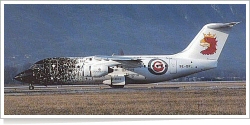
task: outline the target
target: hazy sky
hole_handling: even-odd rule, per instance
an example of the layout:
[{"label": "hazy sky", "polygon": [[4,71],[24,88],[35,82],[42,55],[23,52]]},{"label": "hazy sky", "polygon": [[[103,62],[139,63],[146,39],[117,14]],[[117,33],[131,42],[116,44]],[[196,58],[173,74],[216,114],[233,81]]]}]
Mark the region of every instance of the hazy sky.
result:
[{"label": "hazy sky", "polygon": [[125,54],[131,55],[136,54],[172,54],[180,52],[188,45],[203,26],[208,23],[217,22],[225,22],[240,21],[241,23],[234,27],[223,50],[219,61],[218,68],[229,68],[232,70],[245,70],[246,64],[246,6],[238,4],[230,5],[226,4],[218,5],[212,5],[208,4],[202,5],[114,5],[31,5],[12,5],[4,5],[4,53],[5,65],[17,66],[21,66],[27,63],[34,63],[44,58],[52,57],[79,56],[106,55],[111,55],[118,52],[122,48]]}]

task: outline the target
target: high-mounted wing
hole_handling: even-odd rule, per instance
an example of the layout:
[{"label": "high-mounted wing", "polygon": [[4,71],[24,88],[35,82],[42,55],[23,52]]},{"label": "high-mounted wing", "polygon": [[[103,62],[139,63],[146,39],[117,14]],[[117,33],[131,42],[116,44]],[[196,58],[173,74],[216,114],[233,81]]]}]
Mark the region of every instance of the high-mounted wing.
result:
[{"label": "high-mounted wing", "polygon": [[135,57],[131,57],[117,56],[95,56],[93,57],[97,60],[111,60],[117,62],[125,68],[133,68],[140,67],[142,66],[141,61],[142,63],[141,59]]},{"label": "high-mounted wing", "polygon": [[106,56],[98,55],[93,57],[98,60],[104,59],[102,60],[106,60],[121,61],[121,60],[125,61],[134,60],[139,61],[141,60],[135,57],[134,58],[132,57],[118,56]]}]

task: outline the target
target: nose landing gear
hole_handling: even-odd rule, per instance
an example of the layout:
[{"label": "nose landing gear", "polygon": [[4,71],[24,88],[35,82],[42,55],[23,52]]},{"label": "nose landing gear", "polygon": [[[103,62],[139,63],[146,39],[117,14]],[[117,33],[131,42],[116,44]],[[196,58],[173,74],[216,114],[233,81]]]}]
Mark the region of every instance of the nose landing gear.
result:
[{"label": "nose landing gear", "polygon": [[34,86],[31,84],[29,84],[29,90],[34,90]]}]

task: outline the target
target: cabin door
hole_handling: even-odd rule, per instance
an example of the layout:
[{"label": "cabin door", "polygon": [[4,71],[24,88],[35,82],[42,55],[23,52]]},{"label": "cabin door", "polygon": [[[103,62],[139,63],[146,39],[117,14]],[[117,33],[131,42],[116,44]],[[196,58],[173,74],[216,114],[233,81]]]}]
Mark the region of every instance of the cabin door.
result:
[{"label": "cabin door", "polygon": [[170,64],[169,69],[170,67],[170,73],[173,74],[177,73],[177,60],[173,59],[170,59]]}]

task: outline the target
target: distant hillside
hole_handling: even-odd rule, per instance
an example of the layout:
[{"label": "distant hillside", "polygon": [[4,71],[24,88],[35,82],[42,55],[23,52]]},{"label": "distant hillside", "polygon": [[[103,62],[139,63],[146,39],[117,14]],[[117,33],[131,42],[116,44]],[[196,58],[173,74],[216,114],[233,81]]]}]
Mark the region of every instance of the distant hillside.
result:
[{"label": "distant hillside", "polygon": [[18,5],[10,4],[5,6],[4,17],[4,66],[13,67],[20,71],[28,63],[33,63],[44,58],[51,57],[81,56],[102,55],[110,55],[118,52],[121,48],[127,54],[131,55],[138,54],[173,54],[182,51],[190,42],[205,24],[213,22],[223,22],[240,21],[241,23],[234,28],[230,35],[219,60],[218,67],[215,71],[226,70],[245,74],[246,64],[246,6],[238,4],[236,5],[171,5],[28,5]]}]

